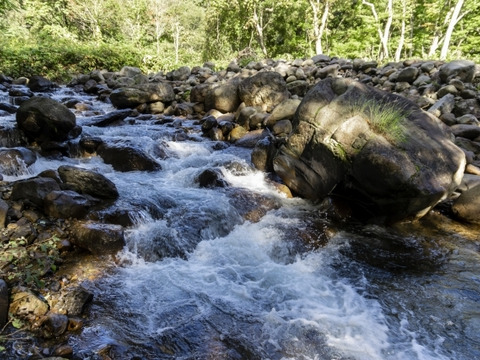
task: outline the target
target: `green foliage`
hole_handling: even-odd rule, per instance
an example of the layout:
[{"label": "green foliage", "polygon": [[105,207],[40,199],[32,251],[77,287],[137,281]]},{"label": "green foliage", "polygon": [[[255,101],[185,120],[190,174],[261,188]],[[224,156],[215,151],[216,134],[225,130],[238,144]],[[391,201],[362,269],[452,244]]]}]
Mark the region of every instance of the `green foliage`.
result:
[{"label": "green foliage", "polygon": [[45,284],[42,278],[51,271],[56,272],[56,263],[61,258],[57,248],[59,240],[56,236],[41,241],[37,241],[29,245],[25,238],[11,239],[7,242],[0,244],[0,267],[3,273],[1,275],[7,282],[16,283],[20,283],[37,286],[39,288],[43,288]]},{"label": "green foliage", "polygon": [[[313,13],[308,0],[187,0],[179,2],[174,0],[24,0],[20,1],[0,0],[0,31],[0,71],[14,77],[41,74],[54,80],[67,81],[72,75],[98,69],[114,71],[125,65],[137,66],[146,72],[168,71],[183,65],[193,66],[208,60],[226,64],[246,48],[255,49],[256,57],[239,59],[243,65],[263,57],[258,27],[262,27],[262,39],[269,57],[290,59],[314,56]],[[378,21],[373,18],[371,8],[356,0],[330,0],[327,21],[322,41],[325,54],[347,58],[377,58],[380,48],[377,24],[382,28],[387,23],[386,0],[370,0],[378,14]],[[389,52],[392,57],[400,41],[402,19],[407,29],[402,53],[405,58],[435,58],[439,53],[452,8],[458,0],[403,0],[393,2],[393,15],[388,44]],[[450,48],[450,58],[464,58],[480,61],[480,39],[477,35],[480,18],[479,0],[465,1],[460,22],[455,26]],[[435,38],[441,42],[435,46]]]},{"label": "green foliage", "polygon": [[91,44],[87,43],[75,44],[65,41],[47,41],[40,43],[30,43],[18,44],[7,39],[0,39],[0,45],[3,50],[0,54],[0,71],[12,77],[39,75],[61,82],[70,80],[77,73],[87,73],[95,69],[106,69],[115,71],[126,65],[142,66],[142,54],[135,49],[119,44]]}]

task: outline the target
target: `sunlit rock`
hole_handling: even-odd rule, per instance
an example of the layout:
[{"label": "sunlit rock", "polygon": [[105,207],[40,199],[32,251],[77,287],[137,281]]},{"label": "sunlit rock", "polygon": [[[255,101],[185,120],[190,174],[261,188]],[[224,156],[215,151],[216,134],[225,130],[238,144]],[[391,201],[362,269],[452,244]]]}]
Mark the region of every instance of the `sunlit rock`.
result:
[{"label": "sunlit rock", "polygon": [[399,96],[388,94],[349,79],[326,79],[315,86],[302,101],[293,120],[294,129],[286,144],[280,148],[273,162],[275,171],[294,192],[306,198],[320,200],[332,192],[341,194],[362,207],[373,217],[382,217],[395,220],[412,217],[421,217],[437,203],[453,192],[460,183],[465,166],[465,155],[451,140],[451,136],[439,120],[418,108],[415,104]]}]

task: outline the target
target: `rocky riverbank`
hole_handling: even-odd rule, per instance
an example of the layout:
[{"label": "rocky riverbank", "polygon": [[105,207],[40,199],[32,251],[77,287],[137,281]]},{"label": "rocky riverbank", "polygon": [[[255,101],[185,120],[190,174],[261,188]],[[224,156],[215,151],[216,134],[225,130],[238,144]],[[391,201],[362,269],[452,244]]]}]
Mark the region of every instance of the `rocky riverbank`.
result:
[{"label": "rocky riverbank", "polygon": [[[97,138],[82,135],[82,130],[75,120],[75,113],[89,118],[89,125],[106,128],[143,120],[157,120],[156,125],[182,128],[180,118],[196,119],[206,138],[218,141],[219,147],[230,145],[252,148],[252,162],[258,169],[269,172],[283,191],[322,201],[332,216],[346,222],[356,213],[352,201],[338,201],[345,193],[336,193],[332,189],[352,188],[351,183],[336,182],[320,196],[305,191],[308,184],[316,183],[309,174],[306,184],[289,174],[299,172],[298,167],[279,167],[278,150],[292,155],[293,141],[302,123],[297,111],[309,92],[335,79],[333,87],[351,86],[337,79],[355,80],[355,88],[377,88],[381,93],[396,94],[433,116],[432,123],[440,129],[437,140],[442,148],[430,148],[417,137],[415,142],[425,145],[412,152],[414,160],[424,155],[453,162],[448,171],[427,175],[428,185],[435,176],[447,179],[439,190],[413,190],[415,200],[422,196],[429,200],[420,204],[409,199],[404,216],[421,214],[435,207],[458,221],[480,223],[480,104],[478,66],[468,61],[439,62],[431,61],[408,61],[380,66],[374,62],[338,59],[320,55],[310,59],[289,62],[269,60],[249,64],[243,69],[234,61],[224,70],[217,71],[211,62],[195,68],[183,67],[166,74],[144,75],[139,69],[127,67],[118,72],[98,71],[78,76],[69,84],[70,96],[57,100],[52,100],[59,86],[41,77],[13,79],[2,75],[0,89],[10,95],[0,103],[0,116],[16,115],[16,127],[1,127],[0,167],[2,175],[0,209],[1,246],[0,323],[11,321],[3,339],[15,338],[13,327],[23,327],[32,331],[42,341],[31,352],[30,358],[45,358],[49,356],[74,357],[73,350],[67,343],[68,335],[81,329],[83,311],[93,296],[81,286],[82,281],[101,275],[112,259],[108,257],[124,246],[124,230],[133,224],[129,210],[115,203],[118,197],[116,186],[103,175],[93,171],[71,166],[55,166],[34,177],[11,181],[7,180],[36,163],[39,157],[53,159],[97,156],[118,171],[158,171],[162,167],[153,157],[130,145],[106,143]],[[75,94],[87,93],[115,106],[117,110],[106,113],[99,112]],[[213,169],[198,176],[199,186],[224,187],[227,181]],[[378,136],[363,129],[349,143],[358,145],[358,139]],[[154,150],[158,159],[168,157],[166,149],[159,146]],[[412,167],[427,174],[430,165],[426,162]],[[189,137],[187,128],[174,135],[180,140]],[[342,180],[346,173],[353,178],[353,170],[345,170],[335,172]],[[362,188],[362,201],[375,199]],[[244,217],[255,222],[255,208]],[[395,198],[395,187],[390,187],[387,198]],[[453,149],[451,153],[440,155],[445,146]],[[324,91],[312,101],[328,97]],[[347,134],[363,125],[347,127]],[[11,352],[15,342],[5,341]],[[415,133],[422,133],[425,127],[420,124]],[[353,159],[358,152],[353,151],[346,156]],[[404,118],[417,111],[413,106]],[[311,161],[298,157],[304,165]],[[277,206],[263,202],[265,208]],[[382,169],[393,171],[383,163]],[[335,96],[346,94],[342,89]],[[395,183],[396,175],[388,183]],[[311,106],[303,102],[303,108]]]}]

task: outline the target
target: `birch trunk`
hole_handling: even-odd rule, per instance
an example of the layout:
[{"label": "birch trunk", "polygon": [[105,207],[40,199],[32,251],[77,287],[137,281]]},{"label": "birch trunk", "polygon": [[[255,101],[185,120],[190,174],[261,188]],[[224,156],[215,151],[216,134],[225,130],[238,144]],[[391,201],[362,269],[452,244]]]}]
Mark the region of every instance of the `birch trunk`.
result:
[{"label": "birch trunk", "polygon": [[453,11],[453,13],[448,25],[440,55],[440,60],[445,60],[447,56],[450,44],[451,37],[455,26],[463,16],[459,15],[464,2],[464,0],[458,0]]}]

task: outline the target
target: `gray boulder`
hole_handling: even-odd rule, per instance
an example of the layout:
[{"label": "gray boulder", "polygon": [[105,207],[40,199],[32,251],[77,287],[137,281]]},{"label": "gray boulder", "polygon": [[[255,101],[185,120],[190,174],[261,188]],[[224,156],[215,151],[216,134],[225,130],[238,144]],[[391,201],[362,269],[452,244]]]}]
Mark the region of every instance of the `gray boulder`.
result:
[{"label": "gray boulder", "polygon": [[59,167],[58,170],[59,175],[65,185],[70,189],[82,194],[86,194],[97,198],[108,199],[116,199],[119,195],[115,184],[103,175],[93,171],[72,166],[63,165]]},{"label": "gray boulder", "polygon": [[84,218],[88,213],[92,204],[87,198],[74,191],[66,190],[62,191],[53,191],[46,195],[44,202],[44,210],[47,215],[56,218]]},{"label": "gray boulder", "polygon": [[[205,93],[204,103],[204,107],[205,111],[210,111],[208,110],[215,109],[224,113],[233,112],[237,109],[240,104],[240,99],[238,93],[238,81],[233,80],[225,83],[215,84],[209,85]],[[200,98],[201,94],[195,95]]]},{"label": "gray boulder", "polygon": [[317,84],[305,97],[299,107],[293,122],[293,132],[285,145],[280,148],[273,161],[274,170],[293,191],[306,198],[320,200],[335,190],[368,208],[373,217],[384,217],[391,220],[420,217],[435,205],[454,191],[461,181],[465,165],[465,155],[452,141],[444,126],[437,118],[423,111],[413,103],[399,96],[390,94],[349,79],[327,79]]},{"label": "gray boulder", "polygon": [[29,202],[38,207],[43,208],[44,200],[47,195],[51,192],[60,190],[60,186],[58,184],[55,180],[51,178],[41,177],[36,177],[15,182],[12,189],[11,200],[21,200]]},{"label": "gray boulder", "polygon": [[99,156],[103,158],[104,162],[111,165],[115,170],[123,172],[134,171],[155,171],[161,169],[161,165],[154,159],[139,149],[127,146],[114,144],[103,144],[98,147],[97,152]]},{"label": "gray boulder", "polygon": [[16,119],[18,127],[23,130],[28,139],[40,142],[47,141],[65,141],[72,137],[78,136],[78,131],[73,131],[76,127],[76,117],[66,106],[52,99],[43,97],[32,97],[20,105],[16,114]]},{"label": "gray boulder", "polygon": [[243,80],[238,86],[239,96],[242,102],[244,102],[246,106],[261,107],[268,112],[272,111],[272,109],[283,101],[289,98],[289,93],[287,89],[287,84],[281,75],[275,72],[269,72],[263,71]]},{"label": "gray boulder", "polygon": [[158,82],[160,83],[145,84],[119,88],[113,91],[110,95],[110,100],[115,107],[119,109],[134,108],[142,104],[156,102],[171,103],[175,98],[174,90],[171,85],[165,82]]},{"label": "gray boulder", "polygon": [[471,61],[463,60],[455,60],[441,66],[439,70],[439,75],[442,82],[447,83],[452,79],[457,79],[464,82],[472,82],[475,76],[475,63]]},{"label": "gray boulder", "polygon": [[29,80],[27,85],[30,90],[34,92],[42,92],[51,90],[58,86],[54,83],[47,79],[41,76],[35,75],[34,74]]}]

